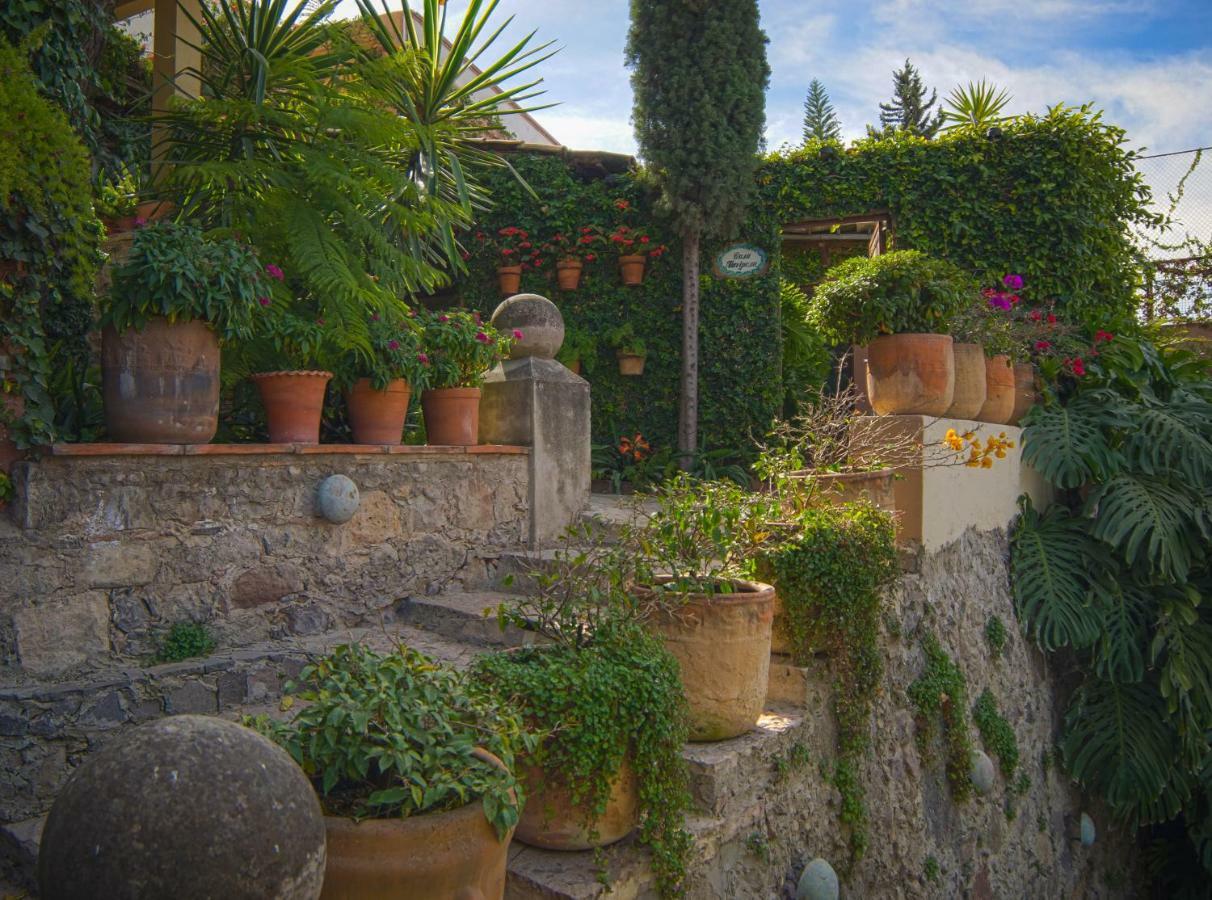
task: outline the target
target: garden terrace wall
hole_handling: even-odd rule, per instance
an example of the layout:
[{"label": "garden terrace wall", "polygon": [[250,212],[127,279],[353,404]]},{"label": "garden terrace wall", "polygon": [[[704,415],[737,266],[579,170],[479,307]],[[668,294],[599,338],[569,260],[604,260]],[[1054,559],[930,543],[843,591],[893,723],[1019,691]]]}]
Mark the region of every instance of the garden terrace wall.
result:
[{"label": "garden terrace wall", "polygon": [[[0,674],[5,686],[41,679],[63,680],[98,668],[145,663],[170,625],[183,620],[206,624],[222,649],[292,635],[309,635],[378,620],[379,612],[409,594],[431,594],[483,575],[483,557],[524,544],[529,530],[527,449],[484,445],[472,448],[233,445],[178,447],[62,444],[38,461],[18,463],[13,472],[18,498],[0,516]],[[360,489],[360,508],[347,524],[331,524],[316,514],[316,487],[327,475],[346,474]]]}]

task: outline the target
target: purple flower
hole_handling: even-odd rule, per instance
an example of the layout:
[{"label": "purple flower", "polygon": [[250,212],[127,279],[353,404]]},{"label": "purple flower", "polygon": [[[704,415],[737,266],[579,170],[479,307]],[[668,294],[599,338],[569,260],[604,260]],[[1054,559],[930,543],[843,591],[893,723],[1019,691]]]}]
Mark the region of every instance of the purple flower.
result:
[{"label": "purple flower", "polygon": [[417,355],[418,361],[423,365],[429,365],[429,358],[427,354],[422,352]]},{"label": "purple flower", "polygon": [[515,341],[519,341],[523,339],[523,332],[519,329],[513,329],[512,335]]},{"label": "purple flower", "polygon": [[284,279],[284,273],[281,268],[274,264],[268,264],[265,268],[266,273],[271,277],[282,282]]},{"label": "purple flower", "polygon": [[1017,274],[1006,274],[1002,280],[1004,286],[1010,290],[1017,291],[1023,287],[1024,282],[1022,277]]},{"label": "purple flower", "polygon": [[437,321],[440,323],[444,323],[450,320],[447,315],[443,314],[438,317]]},{"label": "purple flower", "polygon": [[388,349],[393,351],[398,350],[400,346],[399,342],[395,340],[388,341]]},{"label": "purple flower", "polygon": [[1012,302],[1007,295],[999,293],[994,293],[988,297],[988,303],[991,308],[1005,310],[1009,310],[1012,306]]},{"label": "purple flower", "polygon": [[263,307],[268,307],[271,302],[270,298],[267,296],[262,296],[258,298],[259,304]]},{"label": "purple flower", "polygon": [[482,343],[489,343],[491,339],[485,332],[481,331],[475,335],[475,339]]}]

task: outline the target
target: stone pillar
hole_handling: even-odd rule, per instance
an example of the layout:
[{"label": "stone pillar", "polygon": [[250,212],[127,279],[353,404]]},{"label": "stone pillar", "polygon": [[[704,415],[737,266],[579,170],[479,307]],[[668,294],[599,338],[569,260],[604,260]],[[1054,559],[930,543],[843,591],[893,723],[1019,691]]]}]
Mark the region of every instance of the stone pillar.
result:
[{"label": "stone pillar", "polygon": [[556,305],[536,294],[518,294],[501,303],[492,316],[493,325],[507,335],[517,329],[524,336],[514,344],[511,357],[488,373],[481,398],[479,439],[482,443],[530,446],[530,542],[535,548],[553,542],[577,519],[588,503],[590,488],[590,384],[553,359],[564,340],[564,322]]}]

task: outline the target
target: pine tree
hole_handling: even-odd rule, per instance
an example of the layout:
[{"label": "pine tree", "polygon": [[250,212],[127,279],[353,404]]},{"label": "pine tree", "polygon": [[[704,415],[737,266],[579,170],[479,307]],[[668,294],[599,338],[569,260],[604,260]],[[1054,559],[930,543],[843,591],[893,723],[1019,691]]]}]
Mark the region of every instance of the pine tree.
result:
[{"label": "pine tree", "polygon": [[925,102],[926,89],[916,68],[906,59],[904,67],[894,72],[894,94],[891,103],[880,103],[880,121],[886,133],[890,131],[905,131],[929,138],[935,136],[942,123],[942,112],[938,109],[932,116],[931,111],[937,100],[937,92],[932,90],[929,101]]},{"label": "pine tree", "polygon": [[812,79],[804,106],[803,137],[804,141],[814,138],[820,140],[840,140],[841,136],[839,120],[823,84],[817,79]]},{"label": "pine tree", "polygon": [[766,35],[761,31],[757,0],[633,0],[626,55],[634,93],[633,119],[640,153],[661,192],[661,199],[682,242],[683,288],[683,342],[678,444],[682,465],[687,465],[698,446],[697,429],[700,247],[703,236],[730,237],[742,220],[752,190],[765,118],[765,94],[770,72],[766,59]]}]

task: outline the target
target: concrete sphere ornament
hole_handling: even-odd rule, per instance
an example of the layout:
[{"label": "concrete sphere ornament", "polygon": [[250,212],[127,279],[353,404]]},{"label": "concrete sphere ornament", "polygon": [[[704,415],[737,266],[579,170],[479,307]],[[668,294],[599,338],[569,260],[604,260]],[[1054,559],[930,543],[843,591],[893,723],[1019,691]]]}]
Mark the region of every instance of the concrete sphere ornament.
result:
[{"label": "concrete sphere ornament", "polygon": [[359,509],[360,497],[356,484],[345,475],[337,474],[325,478],[317,488],[317,509],[321,517],[334,524],[340,524],[349,521]]},{"label": "concrete sphere ornament", "polygon": [[987,754],[979,750],[973,750],[970,759],[970,779],[976,791],[982,795],[986,795],[993,789],[995,780],[995,768],[993,762]]},{"label": "concrete sphere ornament", "polygon": [[1096,828],[1092,819],[1088,814],[1083,812],[1080,818],[1080,840],[1082,845],[1086,847],[1092,846],[1096,840]]},{"label": "concrete sphere ornament", "polygon": [[[565,327],[562,315],[554,303],[540,295],[527,293],[513,296],[502,302],[496,309],[491,318],[492,325],[504,335],[515,335],[510,354],[510,359],[518,359],[530,356],[547,359],[553,358],[564,343]],[[515,333],[522,334],[519,339]]]},{"label": "concrete sphere ornament", "polygon": [[98,898],[198,900],[221,897],[227,900],[314,900],[320,896],[326,860],[325,828],[321,810],[310,781],[284,750],[260,734],[235,723],[208,716],[173,716],[133,729],[92,755],[72,774],[52,807],[43,834],[38,863],[38,879],[43,900],[94,900]]},{"label": "concrete sphere ornament", "polygon": [[798,882],[796,896],[797,900],[838,900],[840,891],[838,878],[831,864],[820,857],[812,859],[805,868]]}]

